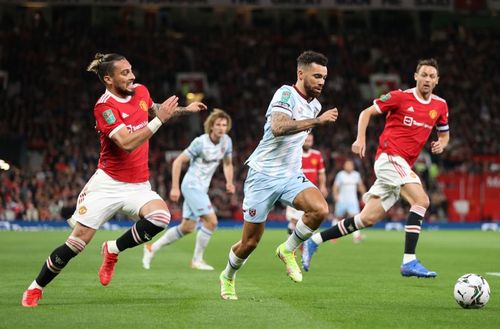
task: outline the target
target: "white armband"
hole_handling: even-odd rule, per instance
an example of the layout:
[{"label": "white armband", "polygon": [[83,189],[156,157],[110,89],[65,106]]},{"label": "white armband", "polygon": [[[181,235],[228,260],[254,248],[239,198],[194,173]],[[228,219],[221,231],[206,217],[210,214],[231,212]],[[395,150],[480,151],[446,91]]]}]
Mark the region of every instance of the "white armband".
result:
[{"label": "white armband", "polygon": [[150,121],[147,125],[147,127],[151,130],[153,134],[160,128],[162,124],[161,120],[157,117],[156,117]]}]

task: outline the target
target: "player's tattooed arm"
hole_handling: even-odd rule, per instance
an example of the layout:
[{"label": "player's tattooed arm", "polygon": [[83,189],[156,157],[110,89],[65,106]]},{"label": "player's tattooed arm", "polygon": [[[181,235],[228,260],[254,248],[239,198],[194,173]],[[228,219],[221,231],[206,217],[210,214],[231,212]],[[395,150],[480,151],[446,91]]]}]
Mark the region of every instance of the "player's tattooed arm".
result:
[{"label": "player's tattooed arm", "polygon": [[[171,117],[175,117],[179,116],[196,112],[207,109],[206,105],[200,102],[194,102],[189,105],[185,107],[179,106],[176,107]],[[148,112],[150,118],[154,118],[157,114],[160,109],[161,104],[155,103],[154,102]]]},{"label": "player's tattooed arm", "polygon": [[157,113],[160,108],[160,104],[156,103],[152,103],[154,104],[149,108],[148,113],[149,118],[151,119],[157,116]]},{"label": "player's tattooed arm", "polygon": [[273,135],[277,137],[287,135],[293,134],[310,129],[316,126],[321,122],[319,118],[308,119],[302,120],[294,120],[289,116],[283,113],[279,112],[273,112],[271,115],[271,128]]}]

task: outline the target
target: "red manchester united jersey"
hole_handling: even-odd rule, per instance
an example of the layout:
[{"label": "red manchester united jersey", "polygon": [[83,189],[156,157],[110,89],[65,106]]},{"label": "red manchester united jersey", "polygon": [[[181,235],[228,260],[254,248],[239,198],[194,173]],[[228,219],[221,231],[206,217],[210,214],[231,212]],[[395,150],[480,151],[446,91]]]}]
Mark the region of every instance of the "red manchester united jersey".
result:
[{"label": "red manchester united jersey", "polygon": [[399,90],[391,92],[374,101],[374,105],[379,112],[386,113],[386,121],[384,129],[379,138],[379,143],[376,158],[382,153],[402,156],[412,167],[426,142],[435,124],[438,132],[446,132],[449,130],[448,121],[448,107],[445,100],[435,95],[431,95],[429,100],[421,99],[416,93],[415,88],[403,91]]},{"label": "red manchester united jersey", "polygon": [[140,147],[129,153],[119,147],[111,138],[117,132],[125,126],[131,132],[145,128],[148,123],[148,110],[153,104],[152,100],[146,87],[137,83],[135,86],[135,94],[126,98],[117,97],[107,90],[100,98],[97,102],[94,109],[94,114],[96,121],[96,129],[100,135],[100,140],[101,148],[98,167],[104,171],[110,176],[118,181],[134,183],[143,182],[149,180],[148,157],[148,141],[144,142]]},{"label": "red manchester united jersey", "polygon": [[305,176],[314,184],[318,187],[318,179],[319,173],[325,171],[325,167],[323,158],[321,154],[318,150],[310,149],[307,154],[303,152],[302,159],[302,170]]}]

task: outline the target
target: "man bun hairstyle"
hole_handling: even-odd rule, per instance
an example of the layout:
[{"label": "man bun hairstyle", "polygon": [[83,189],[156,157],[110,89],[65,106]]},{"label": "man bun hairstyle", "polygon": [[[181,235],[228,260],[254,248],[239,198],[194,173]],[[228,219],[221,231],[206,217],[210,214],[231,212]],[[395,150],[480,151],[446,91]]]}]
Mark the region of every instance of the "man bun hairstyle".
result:
[{"label": "man bun hairstyle", "polygon": [[108,54],[96,53],[94,58],[87,68],[87,71],[95,73],[103,84],[105,84],[103,77],[107,75],[111,75],[114,67],[114,62],[125,59],[123,55],[112,53]]},{"label": "man bun hairstyle", "polygon": [[420,59],[417,64],[416,71],[416,73],[418,73],[421,67],[424,66],[431,66],[435,68],[439,76],[439,70],[437,60],[433,58],[429,58],[427,59]]},{"label": "man bun hairstyle", "polygon": [[297,65],[300,67],[306,66],[311,64],[314,63],[318,64],[322,66],[327,66],[328,62],[328,60],[326,56],[318,52],[312,51],[313,50],[309,50],[301,53],[297,59]]},{"label": "man bun hairstyle", "polygon": [[205,133],[210,134],[211,129],[215,123],[216,120],[222,118],[222,119],[226,119],[227,123],[227,129],[226,133],[230,133],[229,132],[232,126],[232,121],[230,116],[226,112],[221,109],[215,108],[205,120],[204,123],[204,129]]}]

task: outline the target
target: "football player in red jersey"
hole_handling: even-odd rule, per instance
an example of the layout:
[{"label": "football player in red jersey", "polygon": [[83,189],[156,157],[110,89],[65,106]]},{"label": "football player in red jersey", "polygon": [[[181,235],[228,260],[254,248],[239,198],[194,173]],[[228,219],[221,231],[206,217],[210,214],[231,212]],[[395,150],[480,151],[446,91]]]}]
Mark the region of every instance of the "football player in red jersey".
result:
[{"label": "football player in red jersey", "polygon": [[[57,276],[72,258],[81,252],[92,239],[97,229],[115,215],[116,212],[121,211],[140,218],[130,229],[116,240],[103,242],[102,251],[104,258],[99,273],[101,284],[106,286],[111,281],[119,252],[136,246],[148,241],[166,227],[170,220],[170,214],[166,203],[156,192],[152,191],[149,181],[148,154],[148,141],[161,126],[172,117],[184,113],[191,113],[207,109],[203,103],[195,102],[186,107],[178,107],[178,97],[172,96],[160,104],[153,102],[146,87],[139,84],[134,84],[135,77],[131,65],[123,55],[111,54],[97,54],[86,70],[95,73],[106,88],[105,92],[99,99],[94,108],[94,114],[96,121],[96,129],[100,136],[101,147],[98,168],[79,195],[75,212],[70,220],[74,227],[66,242],[52,251],[37,277],[23,294],[22,305],[26,307],[36,307],[42,296],[43,288]],[[147,121],[151,115],[153,120]]]},{"label": "football player in red jersey", "polygon": [[395,90],[374,101],[373,105],[362,111],[359,117],[357,138],[352,147],[353,152],[363,158],[366,150],[366,129],[372,116],[386,114],[386,124],[380,137],[374,168],[377,178],[374,184],[364,196],[365,207],[359,214],[341,221],[333,227],[313,236],[306,248],[309,252],[307,266],[309,266],[310,258],[320,243],[347,235],[363,228],[371,226],[380,221],[401,196],[408,201],[411,206],[405,227],[406,236],[403,260],[400,269],[402,276],[435,277],[438,273],[426,269],[416,257],[415,252],[424,216],[429,204],[429,199],[417,175],[411,168],[436,125],[437,140],[431,142],[431,152],[440,155],[449,142],[448,108],[445,100],[432,93],[439,81],[438,65],[435,59],[419,60],[414,76],[417,87],[405,91]]}]

